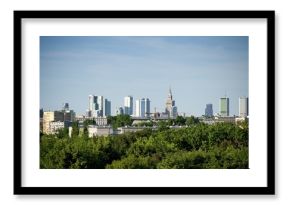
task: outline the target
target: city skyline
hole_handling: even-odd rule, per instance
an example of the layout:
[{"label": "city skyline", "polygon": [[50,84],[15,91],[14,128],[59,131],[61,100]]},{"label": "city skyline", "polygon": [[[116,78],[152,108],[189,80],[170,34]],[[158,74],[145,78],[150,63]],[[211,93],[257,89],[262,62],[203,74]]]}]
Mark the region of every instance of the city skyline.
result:
[{"label": "city skyline", "polygon": [[133,96],[133,99],[149,98],[152,111],[156,106],[157,112],[164,112],[169,87],[171,87],[174,98],[179,113],[200,116],[204,114],[204,108],[206,104],[213,104],[213,113],[219,113],[219,99],[226,95],[230,100],[230,115],[239,115],[239,96],[248,96],[248,37],[243,36],[239,37],[40,37],[40,108],[56,110],[60,108],[62,103],[69,102],[71,108],[75,110],[77,114],[84,114],[88,108],[88,95],[95,95],[110,99],[112,111],[117,107],[124,106],[124,96]]}]

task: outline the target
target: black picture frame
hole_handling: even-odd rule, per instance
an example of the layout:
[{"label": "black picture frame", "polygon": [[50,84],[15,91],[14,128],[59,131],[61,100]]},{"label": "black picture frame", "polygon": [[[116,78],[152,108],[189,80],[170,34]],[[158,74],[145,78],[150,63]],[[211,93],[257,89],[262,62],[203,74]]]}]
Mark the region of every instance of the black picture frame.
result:
[{"label": "black picture frame", "polygon": [[[237,195],[271,195],[275,194],[275,11],[14,11],[14,194],[19,195],[28,195],[32,194],[36,195],[40,194],[44,195],[51,194],[58,195],[62,194],[69,195],[82,194],[121,195],[125,194],[136,195],[189,195],[196,194],[200,195],[209,194],[220,195],[218,194]],[[19,108],[19,103],[21,103],[23,95],[22,88],[22,55],[21,51],[22,47],[22,19],[34,19],[32,18],[43,19],[68,18],[78,18],[82,19],[93,18],[134,18],[138,19],[155,18],[187,18],[236,19],[266,19],[267,23],[267,186],[265,187],[24,187],[22,184],[22,145],[22,112]]]}]

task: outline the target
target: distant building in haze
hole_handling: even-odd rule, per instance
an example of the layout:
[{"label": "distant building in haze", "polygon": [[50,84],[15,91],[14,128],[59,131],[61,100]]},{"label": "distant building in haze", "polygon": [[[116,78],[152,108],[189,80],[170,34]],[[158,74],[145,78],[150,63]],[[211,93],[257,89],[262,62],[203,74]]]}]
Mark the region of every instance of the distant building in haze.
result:
[{"label": "distant building in haze", "polygon": [[167,114],[169,118],[173,118],[177,117],[178,112],[177,111],[177,107],[175,105],[175,101],[173,99],[171,88],[169,90],[168,96],[166,102],[165,114]]},{"label": "distant building in haze", "polygon": [[124,110],[123,107],[120,107],[116,109],[116,115],[123,115],[124,114]]},{"label": "distant building in haze", "polygon": [[137,99],[136,102],[136,112],[135,116],[138,117],[146,117],[150,116],[150,100],[147,98],[143,98],[141,99]]},{"label": "distant building in haze", "polygon": [[97,98],[98,100],[97,96],[91,95],[89,95],[89,104],[88,113],[88,117],[93,117],[93,116],[96,112],[96,110],[98,110]]},{"label": "distant building in haze", "polygon": [[111,116],[111,101],[110,101],[107,99],[105,99],[104,102],[104,117]]},{"label": "distant building in haze", "polygon": [[[89,95],[89,110],[88,108],[87,113],[88,117],[101,117],[106,116],[105,110],[104,109],[105,105],[104,98],[103,96],[99,96]],[[106,113],[110,113],[110,109],[106,111],[108,112]],[[109,108],[109,104],[107,104],[107,108]]]},{"label": "distant building in haze", "polygon": [[127,96],[125,97],[124,98],[124,114],[131,115],[133,115],[133,97],[131,96]]},{"label": "distant building in haze", "polygon": [[225,97],[221,97],[223,98],[220,98],[220,115],[224,117],[229,116],[229,98]]},{"label": "distant building in haze", "polygon": [[213,105],[211,104],[206,104],[205,112],[205,116],[208,117],[212,117],[213,115]]},{"label": "distant building in haze", "polygon": [[135,116],[138,117],[145,117],[145,99],[143,98],[141,99],[137,99],[136,102],[136,112]]},{"label": "distant building in haze", "polygon": [[103,107],[104,107],[103,104],[103,100],[104,100],[103,96],[97,96],[97,101],[98,109],[99,113],[98,111],[98,116],[96,117],[102,117],[104,112]]},{"label": "distant building in haze", "polygon": [[249,115],[248,110],[248,97],[240,97],[239,100],[239,116],[242,117],[247,117]]},{"label": "distant building in haze", "polygon": [[88,112],[92,112],[92,110],[95,110],[95,105],[96,101],[95,100],[95,96],[93,95],[89,95],[89,107]]},{"label": "distant building in haze", "polygon": [[145,100],[145,115],[146,117],[150,117],[150,101],[147,97]]},{"label": "distant building in haze", "polygon": [[69,103],[64,103],[63,106],[63,111],[69,111]]}]

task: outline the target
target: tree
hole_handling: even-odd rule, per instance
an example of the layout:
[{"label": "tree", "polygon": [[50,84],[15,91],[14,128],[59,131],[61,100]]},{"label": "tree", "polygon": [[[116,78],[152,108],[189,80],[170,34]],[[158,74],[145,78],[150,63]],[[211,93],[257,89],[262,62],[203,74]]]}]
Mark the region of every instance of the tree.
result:
[{"label": "tree", "polygon": [[199,122],[198,118],[193,117],[195,116],[189,116],[191,117],[186,117],[186,119],[185,123],[187,126],[191,126],[199,123]]},{"label": "tree", "polygon": [[185,118],[181,116],[177,116],[175,120],[175,124],[181,126],[185,125],[186,119]]},{"label": "tree", "polygon": [[112,126],[115,129],[119,127],[127,126],[131,126],[133,121],[129,115],[118,115],[116,116],[109,116],[107,119],[108,124]]},{"label": "tree", "polygon": [[72,125],[72,132],[71,136],[74,137],[78,137],[79,135],[79,130],[78,123],[77,122],[73,122]]},{"label": "tree", "polygon": [[158,168],[163,169],[173,169],[171,168],[178,169],[199,169],[203,168],[207,159],[206,153],[202,151],[194,151],[192,152],[177,152],[170,155],[169,155],[157,165]]},{"label": "tree", "polygon": [[167,125],[167,122],[166,122],[162,120],[160,120],[157,125],[158,127],[158,131],[163,131],[169,129]]},{"label": "tree", "polygon": [[[158,121],[158,130],[154,130],[147,128],[137,132],[127,133],[116,136],[98,137],[94,138],[78,137],[78,132],[74,130],[72,138],[67,137],[67,129],[63,129],[57,134],[51,135],[43,134],[40,140],[40,167],[47,169],[61,169],[65,168],[76,169],[130,168],[142,168],[195,169],[204,168],[219,169],[223,168],[230,169],[241,169],[248,168],[248,131],[247,124],[236,124],[221,123],[210,125],[199,123],[189,127],[185,127],[178,129],[169,129],[166,121]],[[123,116],[120,120],[125,123],[128,118]],[[77,123],[73,123],[73,129],[78,130]]]},{"label": "tree", "polygon": [[57,135],[56,133],[57,138],[61,138],[60,139],[69,137],[69,131],[67,127],[65,127],[63,128],[58,130]]}]

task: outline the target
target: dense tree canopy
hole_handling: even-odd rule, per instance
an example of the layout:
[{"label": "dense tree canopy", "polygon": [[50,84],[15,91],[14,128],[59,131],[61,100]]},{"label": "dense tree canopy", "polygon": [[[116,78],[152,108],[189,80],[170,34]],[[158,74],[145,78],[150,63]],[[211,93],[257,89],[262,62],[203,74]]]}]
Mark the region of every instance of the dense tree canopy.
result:
[{"label": "dense tree canopy", "polygon": [[117,127],[130,126],[131,126],[133,121],[129,115],[118,115],[116,116],[111,116],[107,117],[108,121],[108,124],[112,125],[112,126],[115,130]]},{"label": "dense tree canopy", "polygon": [[[142,131],[113,136],[103,137],[87,138],[85,131],[83,136],[75,137],[78,132],[72,134],[74,137],[69,138],[66,130],[62,130],[56,135],[42,135],[40,141],[40,168],[50,169],[67,168],[77,168],[102,169],[106,168],[113,169],[153,169],[200,169],[211,168],[215,169],[226,168],[248,168],[248,126],[247,122],[237,125],[233,124],[221,123],[214,125],[208,125],[200,123],[196,123],[194,118],[178,119],[177,122],[188,124],[191,126],[175,129],[169,128],[167,122],[161,120],[158,124],[158,129],[153,131],[151,128],[146,128]],[[111,117],[111,123],[119,126],[117,117]],[[133,122],[128,120],[128,124]],[[123,116],[125,119],[129,117]]]}]

